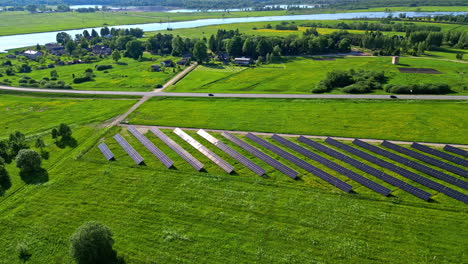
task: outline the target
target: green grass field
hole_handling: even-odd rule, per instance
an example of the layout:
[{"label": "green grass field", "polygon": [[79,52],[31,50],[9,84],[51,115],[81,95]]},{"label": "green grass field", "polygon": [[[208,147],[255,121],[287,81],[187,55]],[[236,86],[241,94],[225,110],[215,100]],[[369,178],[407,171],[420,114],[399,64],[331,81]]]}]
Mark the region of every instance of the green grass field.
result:
[{"label": "green grass field", "polygon": [[[449,83],[454,91],[460,94],[468,94],[467,90],[463,89],[466,83],[465,72],[468,67],[466,64],[453,62],[411,58],[400,58],[401,66],[391,65],[391,57],[354,57],[338,58],[334,61],[315,61],[311,58],[293,57],[283,59],[283,63],[268,64],[253,68],[241,68],[241,70],[234,70],[230,67],[220,66],[200,66],[175,85],[170,87],[165,91],[182,92],[195,92],[204,93],[208,92],[225,93],[310,93],[317,83],[323,79],[329,71],[336,70],[362,69],[380,71],[384,71],[389,78],[388,83],[395,84]],[[397,67],[424,68],[433,68],[439,70],[443,74],[432,75],[428,74],[400,73]],[[383,90],[376,90],[375,93],[383,93]],[[336,89],[336,93],[341,92]]]},{"label": "green grass field", "polygon": [[[382,197],[348,180],[355,187],[356,193],[346,194],[300,169],[302,180],[293,181],[257,160],[253,160],[266,168],[269,177],[263,178],[254,175],[211,145],[205,145],[233,164],[239,174],[227,175],[171,132],[165,132],[207,165],[206,172],[197,173],[152,135],[146,135],[176,162],[176,169],[167,170],[126,131],[116,127],[107,133],[104,139],[116,156],[117,161],[108,163],[94,146],[103,132],[85,125],[76,132],[80,146],[74,150],[66,149],[52,155],[62,157],[58,163],[44,165],[49,169],[49,181],[40,185],[23,185],[15,170],[10,169],[14,186],[22,186],[0,200],[0,263],[14,263],[18,261],[16,246],[22,242],[27,244],[32,254],[29,263],[72,263],[68,254],[69,238],[76,228],[86,221],[99,221],[113,229],[116,249],[129,263],[361,263],[435,263],[459,263],[464,256],[464,245],[466,234],[466,205],[440,194],[434,195],[434,202],[424,202],[375,179],[371,178],[393,190],[393,197]],[[117,131],[121,133],[147,161],[146,166],[136,166],[111,138]],[[346,178],[309,161],[344,181]],[[249,158],[253,158],[240,149],[233,147]],[[202,143],[202,138],[188,132]],[[429,189],[413,184],[425,190]]]},{"label": "green grass field", "polygon": [[466,102],[422,101],[355,100],[263,99],[190,98],[189,98],[154,98],[141,106],[128,117],[130,124],[172,126],[266,132],[347,137],[368,138],[467,144],[468,115]]},{"label": "green grass field", "polygon": [[[29,65],[33,68],[32,72],[22,74],[18,73],[14,76],[5,76],[1,78],[10,80],[12,86],[20,86],[19,81],[22,76],[28,76],[40,82],[44,76],[50,78],[50,72],[55,69],[59,75],[58,80],[61,80],[70,85],[73,89],[88,90],[112,90],[135,91],[151,91],[159,84],[163,85],[175,75],[174,68],[167,68],[165,72],[154,72],[150,71],[151,65],[158,64],[164,60],[171,59],[176,62],[178,59],[171,56],[162,57],[145,53],[143,62],[128,58],[122,58],[117,65],[111,58],[105,58],[96,63],[67,65],[54,67],[56,68],[39,70],[34,68],[36,66],[46,65],[52,61],[46,61],[42,64],[34,61],[28,60]],[[79,84],[73,83],[73,73],[76,76],[83,76],[86,69],[90,68],[94,70],[94,81],[86,82]],[[95,65],[112,65],[114,68],[104,71],[99,71],[95,70]],[[14,66],[23,64],[25,62],[17,60],[10,60]],[[66,57],[61,60],[67,61]],[[7,60],[1,56],[0,58]]]},{"label": "green grass field", "polygon": [[9,134],[16,131],[20,131],[26,134],[32,134],[47,131],[57,126],[61,123],[65,123],[74,126],[106,120],[115,117],[129,108],[137,101],[135,100],[116,100],[94,99],[69,99],[65,98],[55,99],[40,98],[0,94],[0,139],[8,137]]}]

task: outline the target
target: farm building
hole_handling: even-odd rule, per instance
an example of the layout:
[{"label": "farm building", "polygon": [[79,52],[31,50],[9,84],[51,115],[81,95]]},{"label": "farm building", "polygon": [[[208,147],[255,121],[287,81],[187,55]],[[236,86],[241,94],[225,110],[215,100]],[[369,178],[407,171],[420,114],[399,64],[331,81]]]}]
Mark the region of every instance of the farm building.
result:
[{"label": "farm building", "polygon": [[161,71],[161,67],[158,65],[152,65],[151,68],[152,71],[155,72],[160,72]]},{"label": "farm building", "polygon": [[235,58],[234,63],[240,65],[251,65],[253,62],[254,61],[250,58],[244,57],[240,57],[242,58]]},{"label": "farm building", "polygon": [[189,61],[188,59],[182,59],[178,61],[177,64],[183,66],[188,65]]},{"label": "farm building", "polygon": [[166,60],[162,62],[161,61],[161,65],[165,67],[172,67],[174,66],[174,62],[171,60]]},{"label": "farm building", "polygon": [[112,49],[110,48],[106,45],[96,45],[92,47],[92,52],[97,55],[110,55],[112,53]]},{"label": "farm building", "polygon": [[60,56],[66,53],[64,47],[56,43],[48,43],[44,45],[46,49],[50,54],[57,56]]},{"label": "farm building", "polygon": [[41,51],[29,50],[27,50],[23,52],[22,55],[30,59],[35,60],[39,57],[44,55],[43,54]]}]

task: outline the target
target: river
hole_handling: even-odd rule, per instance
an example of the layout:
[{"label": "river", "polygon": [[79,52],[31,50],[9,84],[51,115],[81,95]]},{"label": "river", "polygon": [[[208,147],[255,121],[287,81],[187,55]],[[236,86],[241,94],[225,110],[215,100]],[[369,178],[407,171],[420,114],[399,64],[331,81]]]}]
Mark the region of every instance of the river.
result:
[{"label": "river", "polygon": [[[380,12],[361,12],[359,13],[345,13],[323,14],[296,15],[278,16],[252,17],[227,18],[207,19],[188,21],[165,23],[154,23],[142,24],[126,25],[108,26],[114,28],[140,28],[146,31],[154,31],[165,30],[169,27],[173,29],[192,28],[213,25],[238,23],[255,22],[284,21],[303,20],[330,20],[349,19],[366,17],[371,18],[378,18],[387,17],[390,13]],[[38,44],[42,45],[51,42],[55,42],[56,36],[58,32],[65,32],[73,36],[82,33],[85,29],[89,31],[93,29],[99,31],[102,27],[86,28],[80,29],[38,33],[3,36],[0,37],[0,53],[10,49],[32,46]],[[393,12],[392,15],[397,16],[401,13],[405,13],[411,17],[418,17],[431,15],[458,14],[464,14],[467,12]]]}]

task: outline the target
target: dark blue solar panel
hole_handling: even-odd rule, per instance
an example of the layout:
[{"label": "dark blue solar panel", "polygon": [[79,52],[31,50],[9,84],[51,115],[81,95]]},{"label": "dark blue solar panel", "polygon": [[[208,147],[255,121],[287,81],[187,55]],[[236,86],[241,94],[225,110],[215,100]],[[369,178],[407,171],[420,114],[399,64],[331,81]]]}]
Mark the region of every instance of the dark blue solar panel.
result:
[{"label": "dark blue solar panel", "polygon": [[139,165],[143,163],[143,159],[140,154],[136,152],[136,151],[120,134],[116,134],[114,137],[114,138],[118,143],[125,151],[134,161],[135,163]]},{"label": "dark blue solar panel", "polygon": [[299,141],[308,145],[316,149],[353,166],[390,184],[399,188],[417,197],[426,201],[430,199],[431,194],[409,184],[405,182],[391,176],[381,171],[367,165],[350,157],[323,145],[316,142],[310,139],[300,136]]},{"label": "dark blue solar panel", "polygon": [[352,190],[352,186],[329,174],[297,157],[270,143],[250,133],[248,133],[246,137],[278,155],[286,159],[307,171],[317,176],[323,180],[340,189],[346,192],[350,192]]},{"label": "dark blue solar panel", "polygon": [[449,164],[436,159],[403,147],[392,143],[387,141],[383,141],[381,145],[391,149],[419,160],[424,162],[438,167],[466,178],[468,178],[468,171],[458,167]]},{"label": "dark blue solar panel", "polygon": [[239,139],[231,134],[227,132],[222,132],[222,136],[226,138],[232,142],[250,153],[286,175],[292,178],[292,179],[296,179],[299,173],[280,162],[279,162],[258,149],[243,141]]},{"label": "dark blue solar panel", "polygon": [[353,141],[354,144],[371,151],[377,154],[381,155],[397,162],[412,168],[427,174],[444,181],[465,189],[468,189],[468,182],[462,180],[452,176],[446,174],[414,161],[408,159],[383,149],[357,139]]},{"label": "dark blue solar panel", "polygon": [[455,147],[454,147],[450,145],[446,145],[444,148],[444,150],[454,153],[461,156],[468,157],[468,151],[466,151],[462,149]]},{"label": "dark blue solar panel", "polygon": [[316,161],[345,176],[363,185],[372,190],[385,196],[388,196],[391,192],[391,190],[362,176],[329,160],[306,149],[286,139],[275,134],[271,138],[287,147],[311,159]]},{"label": "dark blue solar panel", "polygon": [[105,143],[101,143],[98,147],[102,153],[106,158],[108,161],[109,159],[109,161],[114,159],[114,154],[113,154]]},{"label": "dark blue solar panel", "polygon": [[364,152],[356,149],[352,147],[330,138],[326,138],[326,142],[344,150],[352,153],[368,161],[397,173],[404,177],[419,183],[425,186],[447,195],[453,198],[461,201],[468,204],[468,196],[463,194],[448,187],[428,179],[417,174],[400,167]]},{"label": "dark blue solar panel", "polygon": [[446,160],[462,166],[468,167],[468,161],[450,154],[437,150],[421,144],[418,143],[414,143],[410,146],[421,151]]},{"label": "dark blue solar panel", "polygon": [[146,137],[138,131],[135,127],[131,126],[128,129],[131,134],[136,138],[159,160],[168,168],[172,167],[173,165],[173,161],[168,157],[158,148]]}]

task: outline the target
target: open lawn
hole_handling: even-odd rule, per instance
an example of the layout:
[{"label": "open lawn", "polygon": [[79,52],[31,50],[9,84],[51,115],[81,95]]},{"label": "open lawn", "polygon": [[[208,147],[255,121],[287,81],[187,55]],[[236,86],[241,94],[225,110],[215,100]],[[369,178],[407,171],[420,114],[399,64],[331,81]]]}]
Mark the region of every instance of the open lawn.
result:
[{"label": "open lawn", "polygon": [[422,101],[352,100],[261,99],[189,98],[154,98],[141,106],[127,118],[130,124],[172,126],[265,132],[331,136],[434,142],[468,144],[468,110],[466,102]]},{"label": "open lawn", "polygon": [[19,131],[26,134],[30,134],[48,131],[54,127],[56,127],[61,123],[65,123],[73,126],[96,122],[101,122],[109,119],[115,117],[129,108],[137,101],[135,100],[116,100],[94,99],[65,99],[67,98],[56,99],[38,98],[0,94],[0,139],[5,138],[12,132]]},{"label": "open lawn", "polygon": [[[11,86],[20,86],[19,80],[24,76],[28,76],[39,82],[45,77],[51,78],[50,72],[54,70],[57,71],[58,79],[70,85],[73,89],[88,90],[112,90],[135,91],[152,91],[158,84],[162,85],[172,78],[176,73],[176,68],[168,68],[163,72],[151,72],[151,65],[159,65],[164,60],[171,59],[177,61],[177,58],[169,56],[164,57],[152,55],[145,53],[142,61],[127,58],[123,58],[116,64],[111,58],[107,57],[95,63],[87,63],[70,65],[58,66],[54,68],[36,69],[37,66],[46,66],[53,61],[46,60],[42,64],[31,60],[26,60],[33,69],[31,73],[18,73],[14,76],[3,76],[2,80],[7,79],[11,81]],[[77,77],[84,76],[85,70],[89,68],[92,69],[95,76],[93,81],[77,84],[73,83],[73,74]],[[113,68],[105,71],[97,71],[94,65],[112,65]],[[6,59],[1,56],[4,60],[8,60],[12,62],[14,66],[18,66],[24,63],[24,61]],[[68,59],[62,57],[63,62]]]},{"label": "open lawn", "polygon": [[[310,174],[303,175],[303,180],[293,181],[261,163],[268,170],[269,178],[262,178],[253,175],[210,145],[204,144],[234,164],[239,174],[226,175],[169,131],[164,131],[207,165],[207,172],[196,173],[151,135],[147,136],[176,161],[176,169],[166,170],[125,131],[115,128],[107,134],[105,140],[116,155],[118,161],[107,163],[96,148],[95,142],[101,135],[100,131],[87,128],[78,138],[80,145],[77,149],[68,151],[61,161],[49,169],[49,181],[41,185],[26,185],[0,201],[0,263],[12,263],[17,261],[16,245],[26,242],[32,255],[29,263],[71,263],[68,253],[69,238],[76,228],[86,221],[98,221],[110,227],[114,234],[115,248],[126,260],[128,264],[139,263],[315,263],[319,262],[344,263],[423,263],[435,259],[440,263],[458,263],[464,258],[466,230],[466,205],[440,194],[434,196],[435,202],[429,203],[421,201],[391,186],[394,196],[386,198],[371,192],[353,182],[357,193],[345,194]],[[120,131],[147,161],[147,166],[135,166],[111,137]],[[16,171],[11,170],[14,184],[22,184]],[[86,153],[74,160],[78,152]],[[196,139],[203,141],[191,132]]]},{"label": "open lawn", "polygon": [[[319,81],[325,78],[326,74],[333,70],[366,69],[364,70],[384,71],[389,79],[388,83],[395,84],[449,83],[453,90],[460,94],[467,94],[468,91],[463,88],[466,84],[466,73],[468,68],[467,64],[453,62],[412,58],[401,58],[399,66],[392,65],[390,57],[354,57],[338,58],[334,61],[317,61],[307,57],[291,57],[283,59],[283,63],[276,63],[250,68],[240,68],[243,70],[233,71],[232,67],[220,66],[200,66],[175,85],[170,87],[165,91],[182,92],[196,92],[205,93],[209,92],[224,93],[310,93]],[[434,68],[443,73],[439,75],[417,74],[403,74],[398,71],[398,67],[421,68]],[[382,89],[375,92],[382,93]],[[336,93],[341,92],[336,89]]]}]

